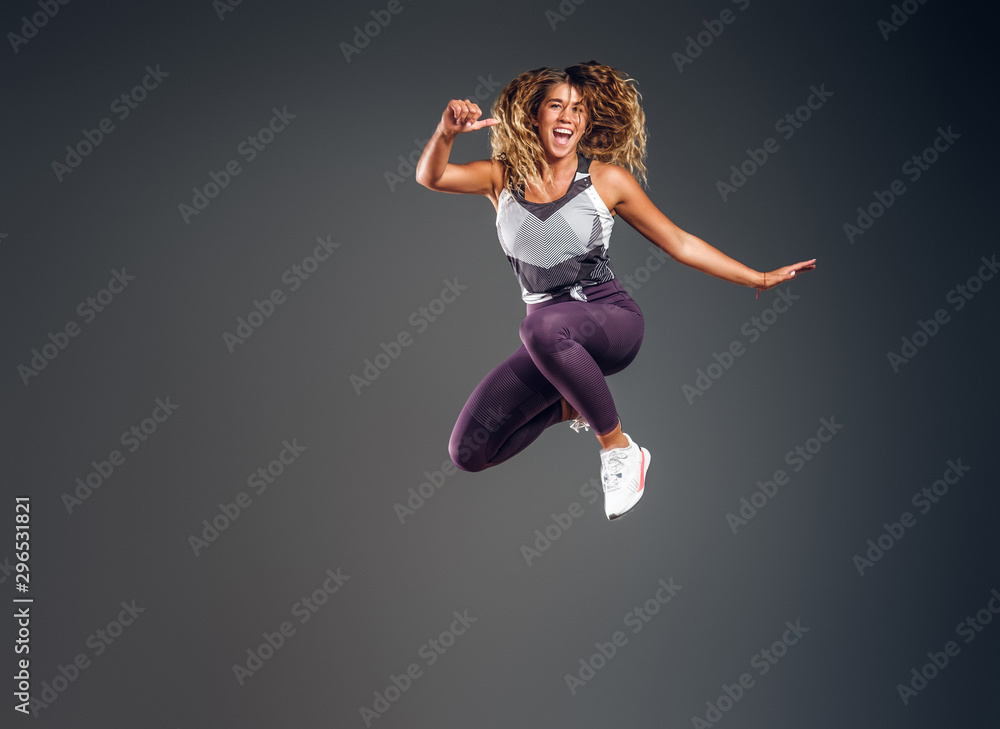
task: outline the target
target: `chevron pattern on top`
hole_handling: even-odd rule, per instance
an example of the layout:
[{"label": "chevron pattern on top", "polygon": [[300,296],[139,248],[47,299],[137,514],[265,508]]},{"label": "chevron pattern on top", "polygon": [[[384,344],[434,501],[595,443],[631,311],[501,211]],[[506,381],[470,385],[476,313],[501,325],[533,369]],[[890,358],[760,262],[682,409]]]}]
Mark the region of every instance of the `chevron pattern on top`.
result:
[{"label": "chevron pattern on top", "polygon": [[521,190],[512,195],[505,187],[500,196],[496,224],[499,241],[521,285],[523,300],[530,301],[543,300],[566,292],[575,284],[586,286],[604,282],[615,278],[606,254],[614,220],[592,186],[588,160],[580,155],[576,177],[563,197],[550,202],[538,203],[525,201]]}]

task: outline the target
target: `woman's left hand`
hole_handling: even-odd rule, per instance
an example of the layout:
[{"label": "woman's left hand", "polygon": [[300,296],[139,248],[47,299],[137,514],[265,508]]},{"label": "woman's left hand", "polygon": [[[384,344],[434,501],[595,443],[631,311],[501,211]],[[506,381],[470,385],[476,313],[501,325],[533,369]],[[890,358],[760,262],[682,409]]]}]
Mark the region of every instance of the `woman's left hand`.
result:
[{"label": "woman's left hand", "polygon": [[756,287],[758,294],[763,291],[773,288],[786,281],[790,281],[796,277],[797,272],[804,271],[814,270],[816,258],[781,268],[764,274],[764,285]]}]

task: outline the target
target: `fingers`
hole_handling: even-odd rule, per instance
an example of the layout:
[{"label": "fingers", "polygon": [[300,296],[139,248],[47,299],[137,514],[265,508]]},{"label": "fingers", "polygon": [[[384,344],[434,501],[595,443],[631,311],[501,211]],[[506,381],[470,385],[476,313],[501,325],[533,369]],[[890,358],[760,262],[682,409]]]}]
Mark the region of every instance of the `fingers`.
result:
[{"label": "fingers", "polygon": [[766,286],[758,288],[758,292],[774,288],[784,282],[790,281],[796,278],[797,271],[807,271],[815,269],[815,263],[817,259],[810,260],[801,262],[774,270],[766,273]]},{"label": "fingers", "polygon": [[793,278],[799,271],[807,271],[815,269],[815,261],[818,259],[812,259],[810,260],[797,263],[778,270],[784,272],[789,278]]},{"label": "fingers", "polygon": [[813,259],[797,263],[775,272],[776,273],[783,272],[784,274],[777,282],[793,280],[795,278],[797,273],[801,271],[808,271],[816,269],[815,263],[817,259]]},{"label": "fingers", "polygon": [[447,108],[451,111],[452,121],[457,131],[471,131],[475,128],[481,128],[476,126],[476,122],[483,113],[478,104],[465,99],[466,100],[452,100]]}]

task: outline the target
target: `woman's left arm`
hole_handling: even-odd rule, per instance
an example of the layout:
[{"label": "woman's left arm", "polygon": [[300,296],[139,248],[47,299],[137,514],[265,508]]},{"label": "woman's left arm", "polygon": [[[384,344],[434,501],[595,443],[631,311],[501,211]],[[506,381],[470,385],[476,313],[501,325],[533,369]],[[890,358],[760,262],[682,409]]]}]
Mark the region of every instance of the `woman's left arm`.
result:
[{"label": "woman's left arm", "polygon": [[766,272],[758,272],[728,256],[701,239],[681,229],[664,215],[651,201],[630,172],[615,165],[608,164],[604,168],[602,177],[603,185],[615,203],[613,210],[638,232],[669,254],[674,259],[699,271],[736,284],[763,290],[770,289],[785,281],[793,279],[798,271],[814,270],[816,258]]}]

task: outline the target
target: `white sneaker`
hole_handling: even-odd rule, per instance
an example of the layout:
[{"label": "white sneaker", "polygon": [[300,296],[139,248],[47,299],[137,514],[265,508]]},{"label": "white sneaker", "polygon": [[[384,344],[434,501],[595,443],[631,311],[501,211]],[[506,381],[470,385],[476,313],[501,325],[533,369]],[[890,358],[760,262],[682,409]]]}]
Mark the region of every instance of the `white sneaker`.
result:
[{"label": "white sneaker", "polygon": [[607,450],[600,453],[602,464],[601,470],[603,489],[605,493],[605,511],[609,520],[617,519],[635,506],[644,493],[645,477],[651,458],[649,451],[635,443],[628,435],[623,433],[630,445],[626,447]]}]

